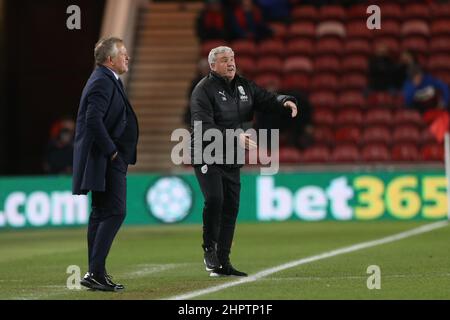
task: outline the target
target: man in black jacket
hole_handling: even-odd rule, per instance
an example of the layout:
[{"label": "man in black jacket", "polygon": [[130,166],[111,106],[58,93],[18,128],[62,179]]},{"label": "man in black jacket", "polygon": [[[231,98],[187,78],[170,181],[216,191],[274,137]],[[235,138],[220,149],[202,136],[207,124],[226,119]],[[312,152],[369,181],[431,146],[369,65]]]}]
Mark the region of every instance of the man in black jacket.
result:
[{"label": "man in black jacket", "polygon": [[[220,130],[224,138],[222,142],[227,139],[227,129],[243,129],[243,123],[252,120],[254,110],[266,112],[279,112],[290,111],[293,118],[297,113],[296,101],[294,97],[271,93],[259,87],[254,83],[236,74],[236,66],[232,49],[228,47],[221,46],[211,50],[208,59],[211,71],[209,75],[202,79],[195,88],[192,94],[190,102],[191,116],[191,154],[196,176],[205,199],[203,214],[203,237],[204,261],[207,271],[211,271],[210,276],[247,276],[246,273],[236,270],[230,263],[230,254],[239,206],[240,194],[240,164],[236,162],[220,161],[209,163],[202,158],[203,150],[208,144],[203,141],[199,142],[198,138],[203,140],[203,134],[210,129]],[[256,148],[256,144],[247,133],[239,133],[238,138],[239,144],[244,148],[250,150]],[[222,156],[226,158],[225,154],[236,150],[227,149]]]},{"label": "man in black jacket", "polygon": [[89,219],[88,232],[88,249],[89,271],[81,281],[81,285],[92,289],[106,291],[116,291],[124,289],[123,285],[113,283],[105,268],[106,259],[113,241],[126,215],[126,176],[128,165],[136,163],[136,150],[138,139],[138,124],[136,116],[128,99],[119,76],[128,71],[128,64],[129,58],[122,40],[113,37],[100,40],[96,45],[94,53],[97,67],[91,75],[83,91],[77,117],[73,159],[73,194],[85,194],[92,191],[92,211]]}]

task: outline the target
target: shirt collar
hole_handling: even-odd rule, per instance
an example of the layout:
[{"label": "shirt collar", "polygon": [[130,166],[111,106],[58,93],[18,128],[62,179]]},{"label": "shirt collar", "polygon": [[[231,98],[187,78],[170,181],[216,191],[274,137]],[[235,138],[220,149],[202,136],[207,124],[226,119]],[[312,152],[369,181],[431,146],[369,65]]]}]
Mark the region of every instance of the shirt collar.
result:
[{"label": "shirt collar", "polygon": [[105,67],[108,69],[113,73],[117,81],[118,79],[119,81],[119,77],[117,73],[108,67]]}]

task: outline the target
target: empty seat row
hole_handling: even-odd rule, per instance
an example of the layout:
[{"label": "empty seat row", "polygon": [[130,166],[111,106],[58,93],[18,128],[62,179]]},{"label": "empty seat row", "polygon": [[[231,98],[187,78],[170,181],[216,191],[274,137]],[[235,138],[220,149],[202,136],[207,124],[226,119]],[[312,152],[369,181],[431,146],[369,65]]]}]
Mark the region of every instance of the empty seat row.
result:
[{"label": "empty seat row", "polygon": [[373,109],[369,109],[364,113],[358,109],[349,109],[340,111],[335,113],[332,109],[314,108],[313,115],[313,120],[314,124],[319,125],[331,126],[348,124],[361,125],[394,125],[409,124],[421,127],[425,125],[424,121],[422,118],[421,114],[414,110],[404,109],[399,109],[395,111],[391,111],[390,109],[383,109],[379,108]]},{"label": "empty seat row", "polygon": [[340,145],[333,148],[323,145],[316,145],[309,148],[304,151],[299,151],[298,149],[291,147],[280,148],[279,157],[281,163],[324,162],[358,162],[362,161],[371,162],[402,161],[443,161],[444,155],[444,150],[442,145],[434,143],[418,147],[412,143],[402,143],[396,144],[389,148],[389,147],[381,143],[370,143],[361,147],[349,144]]}]

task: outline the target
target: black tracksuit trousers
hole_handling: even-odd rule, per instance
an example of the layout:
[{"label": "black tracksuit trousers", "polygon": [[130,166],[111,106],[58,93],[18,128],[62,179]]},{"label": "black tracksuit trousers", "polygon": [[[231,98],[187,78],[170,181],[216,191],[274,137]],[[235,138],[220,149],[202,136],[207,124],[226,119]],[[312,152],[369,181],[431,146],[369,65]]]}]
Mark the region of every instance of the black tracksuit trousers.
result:
[{"label": "black tracksuit trousers", "polygon": [[195,173],[205,200],[203,212],[203,245],[210,247],[217,247],[218,258],[222,264],[229,259],[239,207],[240,191],[240,168],[236,168],[217,165],[207,165],[207,167],[195,167]]}]

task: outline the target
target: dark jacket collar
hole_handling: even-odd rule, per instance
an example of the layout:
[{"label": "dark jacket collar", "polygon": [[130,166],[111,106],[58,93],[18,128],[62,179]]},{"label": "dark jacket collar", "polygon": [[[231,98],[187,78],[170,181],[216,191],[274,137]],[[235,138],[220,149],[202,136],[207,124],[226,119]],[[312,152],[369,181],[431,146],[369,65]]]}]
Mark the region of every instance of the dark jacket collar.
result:
[{"label": "dark jacket collar", "polygon": [[238,74],[235,74],[235,76],[233,80],[231,81],[229,81],[225,78],[221,76],[217,73],[213,71],[210,71],[209,76],[210,79],[213,79],[217,81],[227,89],[231,92],[234,92],[235,90],[237,81],[241,78],[240,77]]}]

